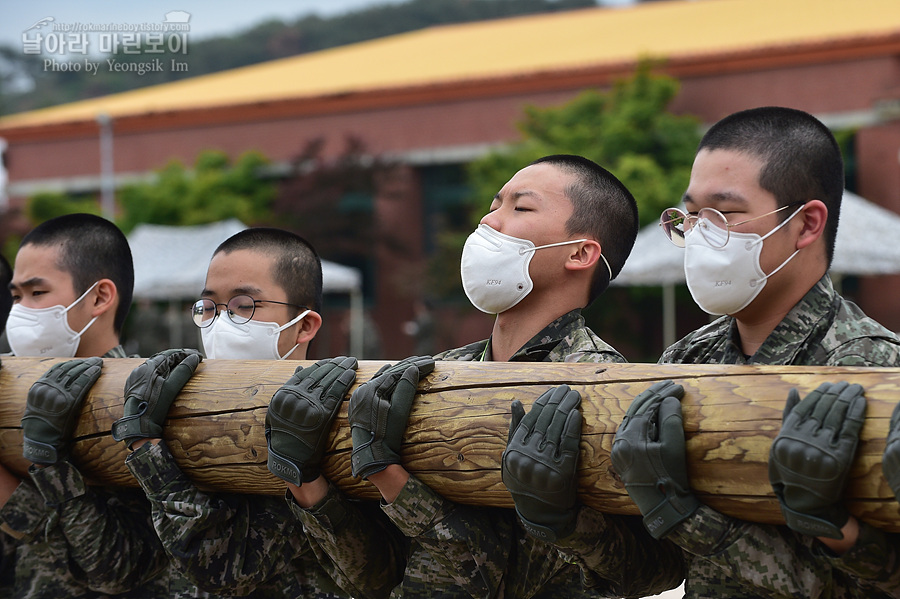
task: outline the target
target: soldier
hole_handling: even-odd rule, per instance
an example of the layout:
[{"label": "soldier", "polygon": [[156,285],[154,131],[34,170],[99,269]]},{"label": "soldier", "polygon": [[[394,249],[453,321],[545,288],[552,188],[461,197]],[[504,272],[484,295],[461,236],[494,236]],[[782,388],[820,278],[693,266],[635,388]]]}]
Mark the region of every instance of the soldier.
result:
[{"label": "soldier", "polygon": [[[797,110],[769,106],[736,113],[715,124],[702,138],[684,199],[686,214],[674,208],[663,212],[662,224],[671,241],[685,249],[685,272],[689,289],[701,309],[722,317],[690,334],[665,351],[659,363],[855,366],[897,366],[900,362],[900,340],[834,291],[827,272],[832,258],[843,189],[843,166],[839,148],[829,130],[812,116]],[[795,389],[786,402],[783,427],[771,449],[769,474],[788,526],[757,525],[729,518],[700,503],[689,488],[684,459],[684,436],[681,421],[681,385],[658,383],[635,399],[617,433],[611,457],[653,536],[672,540],[683,548],[690,562],[685,594],[694,597],[859,597],[898,596],[897,539],[855,519],[844,506],[842,496],[865,410],[864,391],[859,385],[825,384],[801,401]]]},{"label": "soldier", "polygon": [[[280,498],[200,492],[177,465],[161,435],[170,405],[202,358],[194,350],[168,350],[152,357],[129,376],[125,388],[125,415],[113,426],[113,436],[133,451],[125,461],[153,506],[153,520],[158,536],[185,576],[204,590],[230,595],[263,594],[267,596],[332,598],[345,596],[320,566],[300,525]],[[309,344],[321,326],[322,272],[319,256],[305,240],[289,232],[268,228],[252,228],[235,234],[217,248],[209,264],[205,288],[191,310],[209,359],[306,359]],[[337,358],[297,372],[293,382],[321,389],[330,396],[342,396],[355,378],[355,359]]]},{"label": "soldier", "polygon": [[30,389],[23,419],[24,456],[34,463],[24,481],[0,467],[0,528],[15,541],[15,588],[9,595],[33,597],[77,597],[139,590],[147,596],[171,596],[166,556],[152,529],[149,506],[140,493],[87,486],[77,468],[66,457],[81,400],[100,373],[101,358],[126,357],[118,338],[130,305],[133,282],[132,258],[126,238],[112,223],[90,214],[75,214],[49,220],[25,235],[17,255],[10,288],[14,302],[7,324],[8,341],[16,356],[82,357],[53,367]]},{"label": "soldier", "polygon": [[[297,511],[312,539],[354,579],[354,589],[378,589],[367,596],[423,597],[522,597],[646,593],[673,587],[684,577],[680,552],[673,546],[654,542],[634,518],[592,516],[608,530],[599,543],[606,551],[607,573],[590,580],[591,591],[584,588],[577,567],[554,546],[527,533],[540,529],[566,537],[574,524],[574,488],[564,499],[572,504],[557,505],[523,480],[509,482],[521,523],[512,510],[473,507],[454,504],[427,487],[400,464],[399,449],[418,380],[434,368],[434,360],[421,357],[408,359],[383,370],[352,394],[349,415],[353,443],[352,472],[372,482],[383,496],[382,509],[412,543],[406,564],[402,554],[386,555],[377,536],[361,517],[347,517],[337,489],[310,485],[308,496],[295,496],[301,509]],[[435,356],[438,360],[624,362],[624,358],[585,326],[580,309],[594,301],[621,269],[633,245],[638,225],[636,204],[630,193],[609,172],[581,157],[560,155],[544,157],[518,172],[495,197],[490,212],[465,244],[462,260],[463,285],[470,300],[479,310],[497,315],[491,338]],[[564,410],[578,418],[579,395],[564,386],[547,393],[539,403],[556,406],[564,396]],[[532,455],[523,450],[518,465],[525,469]],[[512,430],[517,429],[524,412],[518,404]],[[345,518],[337,528],[327,514],[341,514]],[[366,567],[377,552],[378,568]]]}]

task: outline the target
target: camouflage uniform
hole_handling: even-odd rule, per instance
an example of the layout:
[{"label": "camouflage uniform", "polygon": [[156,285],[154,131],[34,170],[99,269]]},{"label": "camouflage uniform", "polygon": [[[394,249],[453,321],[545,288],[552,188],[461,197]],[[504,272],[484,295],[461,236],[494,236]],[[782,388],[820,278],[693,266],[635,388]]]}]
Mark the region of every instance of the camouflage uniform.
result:
[{"label": "camouflage uniform", "polygon": [[[339,538],[331,538],[330,554],[340,564],[350,563],[356,573],[358,588],[385,588],[386,582],[402,575],[402,582],[393,590],[392,597],[562,597],[618,595],[674,587],[683,578],[680,550],[655,542],[643,529],[638,518],[610,518],[585,509],[585,516],[603,524],[609,533],[593,539],[593,546],[606,550],[607,575],[582,579],[577,557],[564,555],[556,548],[527,535],[511,509],[466,506],[447,501],[412,475],[392,504],[382,504],[382,510],[410,541],[409,559],[405,566],[394,564],[388,569],[364,569],[357,562],[360,544],[371,543],[365,552],[379,551],[381,541],[363,521],[345,528]],[[576,310],[557,319],[516,352],[511,361],[625,362],[623,357],[584,326],[580,311]],[[486,353],[490,339],[436,355],[437,360],[480,360]],[[314,543],[323,536],[314,529],[310,510],[297,510]],[[339,500],[336,491],[322,503]],[[669,564],[674,565],[675,575],[664,572]],[[633,560],[627,568],[621,566],[629,559]],[[598,561],[597,573],[603,571]]]},{"label": "camouflage uniform", "polygon": [[345,597],[319,564],[300,525],[280,498],[219,493],[207,494],[198,490],[179,468],[164,441],[158,444],[146,443],[126,458],[126,464],[141,486],[152,505],[152,517],[156,531],[172,560],[188,579],[204,590],[223,594],[274,597],[303,597],[327,599]]},{"label": "camouflage uniform", "polygon": [[295,516],[302,524],[313,551],[321,563],[327,568],[341,588],[357,599],[374,599],[386,597],[401,583],[409,552],[409,541],[385,518],[375,501],[353,501],[330,483],[326,497],[308,510],[298,505],[288,490],[284,499]]},{"label": "camouflage uniform", "polygon": [[[622,355],[587,328],[579,310],[573,310],[549,324],[514,354],[508,361],[513,362],[568,362],[621,363],[626,361]],[[445,351],[435,356],[435,360],[470,361],[482,360],[491,339],[487,339],[456,349]]]},{"label": "camouflage uniform", "polygon": [[[467,511],[465,516],[455,518],[460,526],[479,536],[493,536],[474,545],[481,548],[480,561],[468,563],[468,568],[455,567],[460,577],[467,580],[474,597],[640,596],[659,592],[677,586],[683,578],[683,561],[677,548],[670,544],[657,542],[644,530],[640,518],[605,515],[585,506],[580,507],[575,533],[553,545],[533,538],[520,526],[514,510],[477,508],[455,505],[435,495],[447,508]],[[625,358],[586,327],[578,309],[561,317],[546,327],[512,356],[509,361],[539,362],[625,362]],[[486,355],[490,339],[437,355],[435,359],[454,360],[479,360]],[[438,538],[429,548],[449,566],[459,562]],[[580,530],[590,530],[586,539]],[[440,532],[440,526],[428,533]]]},{"label": "camouflage uniform", "polygon": [[[0,527],[5,532],[4,545],[13,545],[15,569],[13,589],[5,596],[24,597],[98,597],[108,593],[128,593],[128,597],[195,597],[195,590],[177,583],[170,578],[166,556],[152,528],[149,504],[138,490],[88,487],[76,467],[67,460],[44,468],[29,468],[30,480],[23,481],[0,511]],[[105,354],[104,358],[127,357],[119,345]]]},{"label": "camouflage uniform", "polygon": [[[856,545],[839,558],[815,539],[796,533],[787,527],[751,524],[727,517],[703,505],[692,517],[679,525],[668,537],[685,549],[690,562],[686,588],[686,597],[857,597],[900,596],[900,564],[898,560],[898,535],[889,535],[861,522],[861,532]],[[735,321],[730,317],[723,317],[685,337],[664,352],[659,363],[854,366],[896,367],[900,364],[900,339],[867,316],[854,304],[841,298],[833,289],[830,279],[826,274],[784,318],[753,356],[747,357],[742,354]]]}]

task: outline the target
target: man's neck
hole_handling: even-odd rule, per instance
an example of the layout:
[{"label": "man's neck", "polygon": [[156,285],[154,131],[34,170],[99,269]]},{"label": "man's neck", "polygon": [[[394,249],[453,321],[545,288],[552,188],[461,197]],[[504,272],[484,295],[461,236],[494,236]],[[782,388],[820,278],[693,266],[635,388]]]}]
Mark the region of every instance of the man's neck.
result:
[{"label": "man's neck", "polygon": [[810,277],[805,277],[806,280],[794,280],[794,284],[788,286],[780,291],[769,294],[762,293],[746,308],[735,315],[736,324],[740,338],[741,351],[748,356],[754,355],[765,341],[788,314],[818,282],[821,276],[814,280]]},{"label": "man's neck", "polygon": [[739,336],[740,345],[742,353],[746,356],[751,356],[755,354],[763,344],[768,337],[783,319],[787,312],[781,314],[770,314],[769,318],[757,320],[747,321],[736,318],[736,324]]},{"label": "man's neck", "polygon": [[558,312],[561,308],[539,311],[523,309],[517,311],[518,305],[512,309],[498,315],[493,326],[491,341],[491,354],[489,358],[493,361],[507,361],[530,340],[548,325],[572,309],[567,309],[563,312]]},{"label": "man's neck", "polygon": [[120,345],[119,337],[112,331],[107,334],[92,336],[83,335],[79,343],[76,353],[76,357],[98,357],[103,356],[111,350]]}]

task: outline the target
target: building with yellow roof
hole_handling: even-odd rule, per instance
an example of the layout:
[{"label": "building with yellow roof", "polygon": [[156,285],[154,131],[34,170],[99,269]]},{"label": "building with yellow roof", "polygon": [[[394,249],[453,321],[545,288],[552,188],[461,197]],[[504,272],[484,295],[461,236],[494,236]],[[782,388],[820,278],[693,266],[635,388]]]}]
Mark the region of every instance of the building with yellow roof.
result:
[{"label": "building with yellow roof", "polygon": [[[144,174],[174,158],[190,163],[201,150],[216,148],[235,156],[248,149],[258,149],[276,162],[289,162],[307,141],[322,138],[327,152],[335,156],[347,135],[358,137],[372,153],[391,156],[408,165],[412,182],[423,165],[459,165],[491,147],[518,138],[515,124],[525,104],[544,106],[565,102],[585,88],[606,86],[614,79],[629,74],[642,57],[665,59],[663,70],[681,80],[681,90],[672,107],[675,112],[691,113],[710,123],[736,110],[765,105],[785,105],[809,111],[834,128],[855,128],[856,192],[900,212],[900,2],[894,0],[674,0],[611,8],[595,8],[433,28],[170,83],[0,118],[0,137],[6,138],[11,196],[21,198],[39,189],[96,189],[99,185],[98,115],[108,115],[113,123],[116,172],[120,179]],[[864,306],[872,316],[900,329],[898,316]],[[395,310],[383,315],[388,327],[409,316]],[[390,296],[378,300],[391,306]]]},{"label": "building with yellow roof", "polygon": [[624,8],[598,8],[432,28],[157,86],[0,118],[0,129],[92,122],[100,111],[119,118],[285,102],[303,103],[318,99],[427,90],[442,98],[453,88],[459,95],[472,96],[479,85],[519,84],[518,89],[546,90],[545,78],[601,76],[609,71],[626,69],[640,56],[666,57],[676,72],[690,74],[688,66],[728,59],[730,69],[751,61],[776,63],[791,55],[796,64],[822,59],[851,44],[856,52],[895,40],[900,30],[900,8],[894,0],[720,0],[651,3]]}]

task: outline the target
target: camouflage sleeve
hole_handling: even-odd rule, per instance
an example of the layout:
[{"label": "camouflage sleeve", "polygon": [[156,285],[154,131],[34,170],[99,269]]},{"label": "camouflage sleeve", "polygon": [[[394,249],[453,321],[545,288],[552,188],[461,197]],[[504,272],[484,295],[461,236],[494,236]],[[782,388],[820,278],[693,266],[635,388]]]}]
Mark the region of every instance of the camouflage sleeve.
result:
[{"label": "camouflage sleeve", "polygon": [[866,337],[852,339],[852,340],[839,346],[828,356],[827,365],[840,366],[879,367],[893,367],[900,366],[900,353],[898,353],[898,345],[880,338]]},{"label": "camouflage sleeve", "polygon": [[387,520],[376,502],[351,501],[333,485],[329,484],[327,495],[321,502],[309,509],[301,508],[287,491],[285,498],[292,512],[302,523],[311,546],[323,568],[327,571],[342,589],[358,598],[385,598],[402,580],[406,564],[409,545],[408,540]]},{"label": "camouflage sleeve", "polygon": [[0,509],[0,529],[14,539],[24,542],[28,542],[41,532],[49,514],[48,510],[40,493],[30,480],[23,480],[18,486],[9,499]]},{"label": "camouflage sleeve", "polygon": [[[501,585],[509,556],[509,542],[503,542],[495,527],[499,522],[492,516],[500,510],[482,509],[456,504],[443,498],[412,475],[394,502],[381,507],[395,525],[431,556],[449,578],[473,597],[495,597]],[[429,575],[410,571],[408,566],[406,576],[423,578]],[[417,563],[416,568],[424,567],[424,563]]]},{"label": "camouflage sleeve", "polygon": [[70,462],[61,462],[41,469],[32,467],[30,471],[32,480],[50,511],[46,532],[47,537],[59,536],[65,544],[73,575],[91,589],[102,593],[119,593],[131,590],[160,573],[167,565],[167,558],[150,521],[150,505],[139,491],[124,489],[116,492],[87,486],[78,470]]},{"label": "camouflage sleeve", "polygon": [[248,594],[295,567],[292,560],[309,549],[300,524],[290,525],[294,520],[280,498],[243,496],[227,494],[210,495],[199,491],[178,467],[163,441],[157,444],[146,443],[127,458],[126,464],[140,484],[151,503],[153,524],[162,543],[177,567],[187,579],[206,591],[237,595]]},{"label": "camouflage sleeve", "polygon": [[610,350],[602,350],[580,351],[572,353],[553,361],[585,363],[626,363],[625,358],[618,352],[610,348]]},{"label": "camouflage sleeve", "polygon": [[568,561],[579,565],[589,587],[609,596],[630,596],[641,597],[662,592],[678,586],[684,579],[686,573],[685,562],[682,551],[677,545],[667,540],[657,541],[647,533],[640,517],[606,515],[583,505],[579,510],[574,534],[557,541],[556,545]]},{"label": "camouflage sleeve", "polygon": [[[691,585],[696,584],[717,593],[709,581],[730,579],[730,585],[737,581],[742,590],[755,589],[757,593],[769,597],[782,597],[786,599],[798,596],[814,597],[834,590],[833,568],[817,557],[813,549],[814,539],[796,534],[785,526],[758,525],[730,518],[706,506],[701,506],[692,517],[679,524],[667,538],[698,558],[691,560],[687,594],[693,593]],[[720,590],[726,596],[733,596],[733,591]]]},{"label": "camouflage sleeve", "polygon": [[817,547],[820,558],[826,561],[858,583],[862,583],[886,593],[893,597],[900,597],[900,545],[900,535],[886,533],[860,521],[860,535],[855,545],[841,556],[834,556],[822,544]]}]

